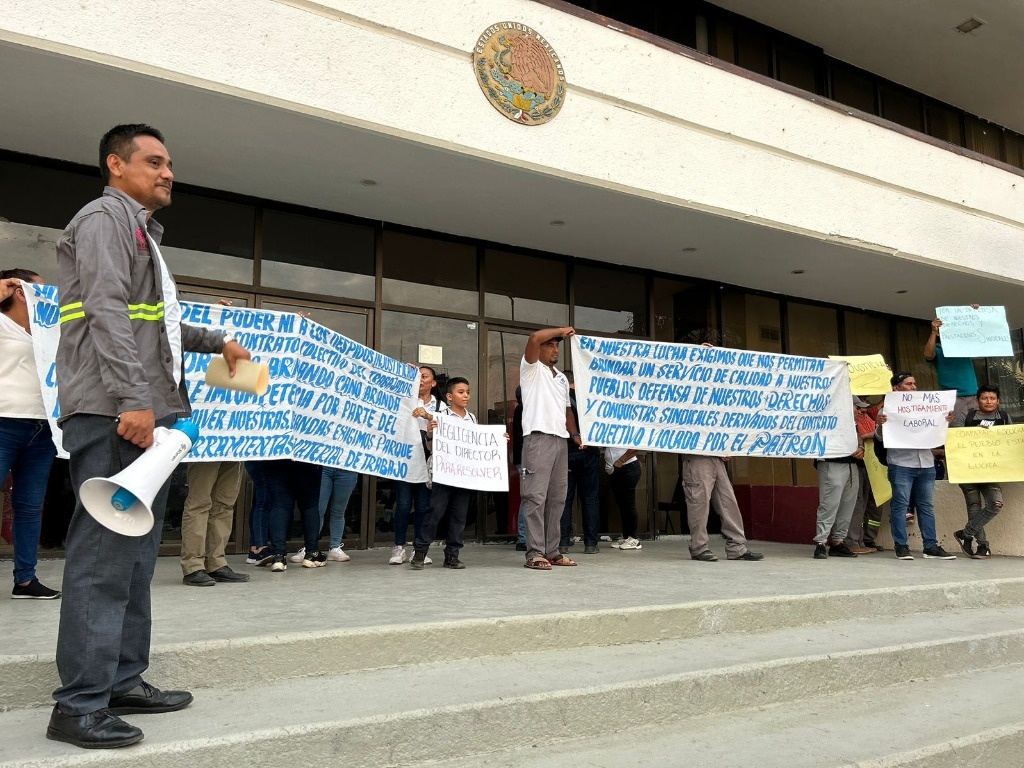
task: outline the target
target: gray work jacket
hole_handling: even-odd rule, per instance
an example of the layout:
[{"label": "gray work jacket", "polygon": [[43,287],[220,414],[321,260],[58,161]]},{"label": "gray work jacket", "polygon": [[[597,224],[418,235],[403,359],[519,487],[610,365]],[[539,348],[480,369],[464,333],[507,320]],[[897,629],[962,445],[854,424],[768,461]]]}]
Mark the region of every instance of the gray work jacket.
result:
[{"label": "gray work jacket", "polygon": [[[75,414],[116,416],[125,411],[152,409],[156,419],[175,414],[188,416],[191,412],[186,387],[174,383],[171,350],[164,319],[162,271],[145,234],[158,244],[164,229],[151,218],[147,224],[145,208],[123,192],[108,186],[101,197],[81,208],[66,228],[57,244],[58,280],[60,304],[60,340],[55,360],[61,421]],[[222,333],[182,324],[181,331],[183,350],[216,353],[222,351],[224,342]]]}]

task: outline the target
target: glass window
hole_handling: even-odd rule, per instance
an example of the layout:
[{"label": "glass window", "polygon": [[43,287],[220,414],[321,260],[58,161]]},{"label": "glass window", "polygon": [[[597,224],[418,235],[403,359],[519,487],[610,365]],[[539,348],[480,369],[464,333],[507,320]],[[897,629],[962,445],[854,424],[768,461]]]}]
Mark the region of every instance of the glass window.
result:
[{"label": "glass window", "polygon": [[838,102],[870,114],[877,114],[877,109],[875,97],[875,81],[869,74],[843,65],[833,61],[830,67],[831,79],[831,98]]},{"label": "glass window", "polygon": [[1002,129],[996,125],[972,116],[966,116],[967,137],[966,146],[970,149],[997,160],[1001,158],[1000,136]]},{"label": "glass window", "polygon": [[861,355],[882,354],[886,361],[892,363],[892,355],[890,329],[890,322],[887,318],[853,310],[845,310],[843,314],[845,337],[845,355]]},{"label": "glass window", "polygon": [[924,346],[930,334],[930,323],[925,320],[896,320],[896,354],[894,372],[909,371],[915,376],[918,390],[933,390],[937,388],[937,379],[935,367],[924,360]]},{"label": "glass window", "polygon": [[1007,130],[1004,133],[1004,141],[1006,160],[1008,164],[1024,169],[1024,136]]},{"label": "glass window", "polygon": [[718,338],[713,289],[709,284],[695,284],[664,278],[656,277],[653,282],[654,327],[653,334],[656,341],[697,344],[718,342]]},{"label": "glass window", "polygon": [[368,314],[364,311],[348,311],[326,308],[321,306],[309,305],[274,303],[264,300],[260,302],[260,308],[274,311],[299,313],[306,316],[313,321],[361,344],[368,345],[367,334]]},{"label": "glass window", "polygon": [[647,332],[647,301],[644,275],[588,265],[576,265],[574,272],[575,302],[574,325],[582,330],[610,333],[624,333],[645,336]]},{"label": "glass window", "polygon": [[165,228],[160,250],[172,272],[177,275],[197,277],[251,285],[253,281],[253,254],[255,210],[252,206],[175,191],[172,205],[155,216]]},{"label": "glass window", "polygon": [[718,18],[714,20],[714,44],[713,55],[720,59],[731,63],[735,63],[736,59],[734,27],[730,22],[722,18]]},{"label": "glass window", "polygon": [[485,291],[485,314],[490,317],[506,320],[549,326],[565,326],[568,322],[567,285],[567,271],[565,262],[487,248],[484,259]]},{"label": "glass window", "polygon": [[260,284],[271,289],[282,289],[371,301],[375,299],[374,233],[372,228],[333,220],[285,212],[267,208],[263,214],[263,245]]},{"label": "glass window", "polygon": [[787,350],[789,354],[823,358],[840,352],[836,310],[831,308],[794,302],[787,302],[787,325],[788,341]]},{"label": "glass window", "polygon": [[880,88],[881,117],[911,129],[919,131],[923,131],[922,112],[922,100],[919,95],[913,92],[888,83],[881,83]]},{"label": "glass window", "polygon": [[476,246],[385,230],[383,234],[383,303],[477,315],[479,311]]},{"label": "glass window", "polygon": [[1014,422],[1024,422],[1024,369],[1019,362],[1022,358],[1022,331],[1018,329],[1010,332],[1014,353],[1012,358],[989,358],[985,360],[984,375],[979,378],[979,383],[990,383],[1000,388],[1000,406],[1010,415]]},{"label": "glass window", "polygon": [[962,127],[960,111],[937,102],[927,101],[925,106],[928,134],[932,136],[960,146],[964,145],[964,136]]},{"label": "glass window", "polygon": [[745,69],[767,76],[772,76],[772,62],[769,36],[764,29],[745,26],[739,26],[736,33],[737,64]]},{"label": "glass window", "polygon": [[780,81],[813,93],[819,93],[820,91],[817,62],[816,58],[812,52],[786,45],[776,47],[776,55],[777,77]]}]

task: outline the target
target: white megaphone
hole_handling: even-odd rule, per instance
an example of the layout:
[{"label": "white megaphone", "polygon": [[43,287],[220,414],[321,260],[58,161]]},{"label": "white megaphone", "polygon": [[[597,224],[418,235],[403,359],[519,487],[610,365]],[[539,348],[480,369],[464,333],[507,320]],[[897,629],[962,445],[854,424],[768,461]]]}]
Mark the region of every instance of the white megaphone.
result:
[{"label": "white megaphone", "polygon": [[151,506],[156,495],[180,462],[189,452],[199,436],[199,429],[192,420],[180,419],[170,428],[158,427],[154,428],[154,443],[134,462],[113,477],[107,478],[97,477],[86,480],[80,488],[80,498],[84,507],[97,522],[114,532],[127,536],[143,536],[152,529],[154,522]]}]

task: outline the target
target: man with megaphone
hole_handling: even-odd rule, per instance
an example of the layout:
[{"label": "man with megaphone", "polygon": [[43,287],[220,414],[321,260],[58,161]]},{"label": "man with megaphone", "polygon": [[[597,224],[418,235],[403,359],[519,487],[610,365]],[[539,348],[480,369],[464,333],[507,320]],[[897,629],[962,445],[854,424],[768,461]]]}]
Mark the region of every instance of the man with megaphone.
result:
[{"label": "man with megaphone", "polygon": [[192,413],[182,375],[182,350],[223,354],[233,375],[237,361],[250,358],[248,351],[219,332],[182,325],[175,283],[158,249],[163,229],[151,214],[171,204],[172,163],[160,132],[144,124],[118,125],[102,137],[99,156],[101,174],[107,184],[101,197],[86,205],[71,221],[57,244],[61,334],[57,354],[57,375],[64,448],[69,452],[71,477],[79,499],[67,535],[62,607],[57,646],[57,664],[62,684],[58,689],[46,736],[86,748],[122,747],[143,740],[142,730],[121,720],[119,715],[176,711],[190,705],[193,696],[185,691],[161,691],[142,679],[149,662],[151,631],[150,587],[159,547],[168,486],[165,481],[151,504],[155,523],[146,535],[128,536],[104,527],[83,508],[80,489],[88,478],[113,476],[126,468],[154,443],[154,430]]}]

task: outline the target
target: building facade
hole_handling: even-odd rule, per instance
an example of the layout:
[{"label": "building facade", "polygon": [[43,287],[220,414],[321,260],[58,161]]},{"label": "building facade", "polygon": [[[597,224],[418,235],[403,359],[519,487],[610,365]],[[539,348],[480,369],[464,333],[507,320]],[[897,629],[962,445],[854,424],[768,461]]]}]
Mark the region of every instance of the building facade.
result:
[{"label": "building facade", "polygon": [[[442,348],[442,371],[470,379],[480,420],[499,423],[509,418],[525,338],[534,328],[571,323],[582,332],[817,356],[882,353],[894,369],[912,370],[924,388],[935,381],[921,354],[935,306],[972,303],[1006,305],[1012,328],[1023,326],[1024,171],[1024,116],[929,72],[884,50],[877,31],[848,19],[843,36],[798,7],[773,18],[756,1],[680,2],[670,11],[648,3],[487,0],[473,4],[444,0],[413,9],[398,0],[233,0],[168,4],[12,0],[0,22],[0,98],[0,266],[29,266],[52,278],[56,236],[77,209],[99,191],[94,154],[99,135],[116,122],[146,121],[165,131],[177,173],[174,205],[157,216],[167,229],[164,252],[186,298],[309,312],[315,320],[401,360],[418,363],[421,344]],[[503,21],[535,30],[559,59],[566,91],[557,113],[541,125],[507,118],[482,94],[473,55],[483,34]],[[734,459],[731,468],[753,537],[806,542],[812,536],[817,476],[808,460]],[[921,25],[919,46],[982,42],[987,51],[1023,20],[1010,3],[989,2],[989,23],[967,34],[954,28],[972,14],[967,3],[944,0]],[[648,531],[680,531],[679,461],[671,454],[650,454],[640,492]],[[388,540],[393,498],[387,483],[366,478],[349,510],[350,542],[365,546]],[[1010,413],[1023,417],[1020,331],[1015,331],[1016,358],[976,361],[980,379],[1000,384]],[[509,537],[511,496],[481,496],[472,535],[483,541]],[[937,497],[940,533],[961,527],[963,501],[957,488],[943,487]],[[1024,537],[1004,513],[991,530],[1015,554],[1024,554]],[[1024,506],[1024,495],[1007,487],[1007,512]],[[954,66],[971,60],[967,51],[952,54]],[[601,529],[614,532],[618,520],[604,516]]]}]

